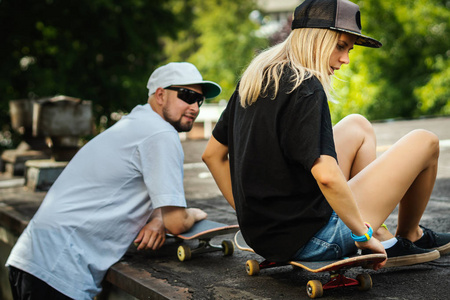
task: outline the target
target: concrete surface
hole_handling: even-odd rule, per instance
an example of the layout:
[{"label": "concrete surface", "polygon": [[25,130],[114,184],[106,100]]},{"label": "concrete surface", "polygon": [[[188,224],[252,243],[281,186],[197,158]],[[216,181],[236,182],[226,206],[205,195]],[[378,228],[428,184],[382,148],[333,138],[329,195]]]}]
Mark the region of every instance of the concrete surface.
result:
[{"label": "concrete surface", "polygon": [[[125,295],[117,299],[302,299],[308,299],[305,287],[308,280],[317,279],[324,282],[328,274],[312,274],[289,266],[261,271],[260,276],[248,276],[245,271],[245,262],[249,259],[261,259],[258,255],[238,250],[230,257],[224,257],[218,252],[206,254],[185,262],[179,262],[176,256],[176,250],[179,244],[173,240],[168,240],[165,246],[157,251],[136,251],[132,245],[122,260],[114,266],[115,276],[123,274],[128,275],[133,284],[120,284],[124,277],[110,278],[110,282],[124,289],[133,296]],[[373,283],[372,291],[361,292],[354,288],[340,289],[324,292],[324,299],[450,299],[450,254],[430,263],[407,267],[393,268],[377,271],[366,271],[372,275]],[[378,149],[380,154],[404,134],[415,128],[423,128],[435,132],[441,140],[441,150],[438,177],[429,205],[422,220],[422,224],[439,232],[450,232],[450,117],[418,120],[375,123],[374,127],[379,140]],[[201,161],[201,155],[208,141],[183,141],[185,153],[185,190],[189,206],[202,208],[208,213],[210,219],[230,224],[237,224],[235,213],[221,195],[205,165]],[[396,216],[394,212],[386,222],[392,232],[395,231]],[[150,297],[148,293],[140,293],[143,285],[154,292]],[[231,235],[212,240],[219,244],[223,238],[232,239]],[[353,270],[348,274],[356,276],[359,270]],[[32,215],[34,207],[27,214]],[[187,242],[194,246],[196,242]],[[12,194],[7,197],[13,200]],[[26,205],[22,210],[28,210]]]},{"label": "concrete surface", "polygon": [[[259,276],[251,277],[246,274],[244,267],[246,259],[261,259],[256,255],[236,250],[234,257],[224,257],[216,253],[196,258],[188,262],[180,263],[172,258],[162,263],[168,272],[174,271],[172,284],[189,287],[194,299],[307,299],[305,285],[309,279],[324,279],[327,274],[313,275],[307,272],[286,267],[276,269],[262,270]],[[326,299],[448,299],[450,295],[450,256],[445,256],[431,263],[407,267],[395,268],[369,272],[373,278],[373,290],[366,292],[360,292],[352,288],[335,290],[325,293]],[[417,128],[427,129],[433,132],[439,137],[441,146],[438,177],[431,199],[422,221],[423,225],[442,232],[450,232],[450,118],[432,118],[427,119],[373,123],[378,141],[378,155],[383,152],[405,134]],[[203,208],[208,212],[211,219],[232,224],[236,223],[235,214],[221,195],[206,167],[200,161],[200,156],[206,146],[206,141],[191,141],[182,143],[185,150],[185,188],[189,205]],[[395,233],[396,213],[395,211],[386,222],[392,232]]]}]

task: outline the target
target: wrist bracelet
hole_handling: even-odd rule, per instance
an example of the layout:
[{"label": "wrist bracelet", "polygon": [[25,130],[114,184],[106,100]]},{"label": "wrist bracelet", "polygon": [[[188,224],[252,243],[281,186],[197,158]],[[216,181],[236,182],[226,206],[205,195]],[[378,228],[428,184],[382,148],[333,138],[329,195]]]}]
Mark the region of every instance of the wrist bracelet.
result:
[{"label": "wrist bracelet", "polygon": [[352,239],[356,242],[365,242],[370,240],[372,236],[373,232],[373,230],[370,224],[369,223],[365,223],[365,224],[368,228],[368,232],[365,234],[361,236],[357,236],[352,233],[351,234]]}]

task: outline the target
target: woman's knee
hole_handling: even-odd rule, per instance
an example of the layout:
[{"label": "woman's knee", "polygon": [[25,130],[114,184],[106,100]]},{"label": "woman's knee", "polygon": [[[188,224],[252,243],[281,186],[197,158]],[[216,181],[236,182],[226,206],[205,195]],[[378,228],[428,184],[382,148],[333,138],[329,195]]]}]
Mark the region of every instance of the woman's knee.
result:
[{"label": "woman's knee", "polygon": [[375,133],[372,124],[363,116],[359,114],[351,114],[342,119],[337,125],[342,126],[342,129],[352,133],[352,135],[356,134],[360,134],[365,136],[366,137],[375,138]]},{"label": "woman's knee", "polygon": [[431,157],[437,159],[439,156],[439,139],[437,135],[430,131],[423,129],[416,129],[409,133],[414,136],[414,137],[427,151]]},{"label": "woman's knee", "polygon": [[415,140],[414,145],[414,147],[421,147],[427,153],[429,158],[437,160],[439,157],[439,139],[437,135],[430,131],[423,129],[416,129],[407,134],[409,135]]}]

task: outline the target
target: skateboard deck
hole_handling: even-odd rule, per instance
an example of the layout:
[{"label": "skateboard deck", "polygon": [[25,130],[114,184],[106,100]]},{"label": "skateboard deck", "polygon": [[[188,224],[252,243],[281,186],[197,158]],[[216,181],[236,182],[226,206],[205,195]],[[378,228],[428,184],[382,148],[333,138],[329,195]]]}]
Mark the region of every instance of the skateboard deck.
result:
[{"label": "skateboard deck", "polygon": [[[313,273],[330,272],[330,280],[324,284],[317,280],[310,280],[307,284],[306,289],[307,293],[310,298],[317,298],[322,296],[324,290],[341,287],[356,286],[361,290],[369,290],[372,286],[372,281],[369,274],[360,274],[354,279],[344,276],[345,271],[352,268],[361,267],[369,267],[386,259],[385,254],[372,254],[368,255],[357,255],[344,258],[339,260],[323,261],[290,261],[282,263],[272,262],[265,260],[260,263],[255,260],[248,260],[246,263],[246,270],[249,275],[257,275],[261,269],[271,268],[279,266],[291,265]],[[253,249],[247,245],[240,231],[238,231],[235,236],[234,240],[238,249],[255,253]]]},{"label": "skateboard deck", "polygon": [[217,236],[235,233],[239,230],[239,225],[229,225],[209,220],[201,220],[193,225],[193,227],[188,231],[179,235],[175,235],[168,233],[165,235],[181,240],[198,240],[198,245],[194,248],[184,244],[179,246],[177,250],[177,255],[179,260],[182,261],[190,260],[193,255],[210,252],[221,251],[223,252],[225,256],[231,256],[234,251],[234,243],[230,240],[223,240],[221,245],[215,245],[211,243],[211,239]]}]

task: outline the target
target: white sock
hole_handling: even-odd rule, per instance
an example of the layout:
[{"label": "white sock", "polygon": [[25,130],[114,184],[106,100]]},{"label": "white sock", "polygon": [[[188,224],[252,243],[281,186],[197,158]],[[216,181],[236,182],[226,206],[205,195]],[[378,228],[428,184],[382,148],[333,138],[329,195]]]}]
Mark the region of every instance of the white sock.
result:
[{"label": "white sock", "polygon": [[383,248],[388,249],[395,245],[397,242],[398,241],[397,238],[394,237],[388,240],[384,241],[381,242],[381,244],[385,247]]}]

